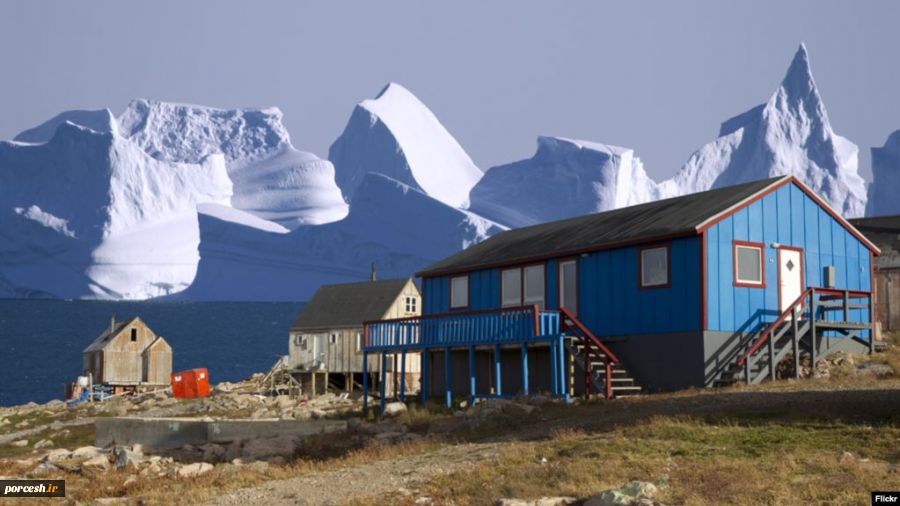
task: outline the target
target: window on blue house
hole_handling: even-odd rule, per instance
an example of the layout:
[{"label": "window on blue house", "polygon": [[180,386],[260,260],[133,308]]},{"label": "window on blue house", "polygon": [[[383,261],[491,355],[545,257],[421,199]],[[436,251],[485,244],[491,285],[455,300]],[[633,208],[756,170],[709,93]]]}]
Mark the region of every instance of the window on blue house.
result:
[{"label": "window on blue house", "polygon": [[518,268],[503,270],[501,273],[501,303],[502,307],[516,307],[522,305],[522,271]]},{"label": "window on blue house", "polygon": [[545,303],[545,274],[543,265],[526,266],[523,270],[524,290],[523,305],[537,305],[543,310]]},{"label": "window on blue house", "polygon": [[577,316],[577,292],[578,288],[577,273],[577,260],[568,260],[559,263],[559,307],[569,310],[573,315]]},{"label": "window on blue house", "polygon": [[734,247],[734,281],[735,285],[740,286],[760,287],[764,286],[763,245],[754,243],[743,243],[735,242]]},{"label": "window on blue house", "polygon": [[465,276],[459,276],[451,278],[450,283],[450,309],[465,308],[469,306],[469,280],[467,275]]},{"label": "window on blue house", "polygon": [[645,248],[640,250],[640,284],[642,288],[661,287],[669,285],[668,245]]}]

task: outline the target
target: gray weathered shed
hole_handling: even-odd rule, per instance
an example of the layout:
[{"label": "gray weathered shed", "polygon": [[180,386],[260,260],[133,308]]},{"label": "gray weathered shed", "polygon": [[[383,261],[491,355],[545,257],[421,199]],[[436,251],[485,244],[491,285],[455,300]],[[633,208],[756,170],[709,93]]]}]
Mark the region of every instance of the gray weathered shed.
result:
[{"label": "gray weathered shed", "polygon": [[117,321],[113,317],[108,328],[101,333],[83,352],[83,370],[85,375],[90,374],[94,383],[115,386],[157,386],[169,384],[172,370],[172,348],[163,338],[156,335],[138,316],[122,321]]},{"label": "gray weathered shed", "polygon": [[881,255],[875,258],[876,310],[877,319],[883,331],[900,331],[900,215],[850,219],[854,226],[881,249]]}]

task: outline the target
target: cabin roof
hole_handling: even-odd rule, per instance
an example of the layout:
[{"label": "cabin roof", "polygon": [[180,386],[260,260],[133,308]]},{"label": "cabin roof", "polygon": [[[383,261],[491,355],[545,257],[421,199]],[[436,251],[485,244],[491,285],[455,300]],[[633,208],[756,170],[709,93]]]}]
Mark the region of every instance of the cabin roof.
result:
[{"label": "cabin roof", "polygon": [[291,330],[356,327],[362,326],[363,322],[381,319],[401,293],[407,283],[412,281],[408,278],[377,281],[369,281],[345,284],[323,285],[316,292],[313,297],[304,307],[291,326]]},{"label": "cabin roof", "polygon": [[879,267],[892,268],[900,267],[900,215],[850,219],[851,224],[882,249],[884,254],[876,261]]},{"label": "cabin roof", "polygon": [[715,223],[739,210],[760,197],[790,182],[794,182],[876,253],[878,249],[804,185],[791,176],[782,176],[738,185],[720,188],[599,213],[505,231],[430,266],[416,274],[426,277],[508,265],[520,264],[593,251],[696,235]]},{"label": "cabin roof", "polygon": [[108,327],[86,348],[82,351],[84,353],[101,350],[106,347],[108,343],[126,327],[131,325],[134,321],[138,320],[138,317],[133,317],[125,320],[116,322],[112,330]]},{"label": "cabin roof", "polygon": [[896,251],[900,251],[900,215],[894,215],[892,216],[885,216],[851,219],[850,221],[854,226],[871,240],[884,250],[891,249]]}]

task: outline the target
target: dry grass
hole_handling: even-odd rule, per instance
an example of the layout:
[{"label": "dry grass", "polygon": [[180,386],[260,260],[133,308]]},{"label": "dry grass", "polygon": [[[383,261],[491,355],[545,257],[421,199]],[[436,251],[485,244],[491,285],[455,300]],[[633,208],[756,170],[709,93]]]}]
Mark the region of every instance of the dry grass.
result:
[{"label": "dry grass", "polygon": [[745,424],[735,421],[725,424],[711,424],[699,419],[661,417],[629,427],[610,431],[588,432],[577,429],[556,430],[546,441],[510,443],[496,460],[482,463],[471,469],[435,478],[424,489],[440,503],[471,504],[489,504],[502,497],[537,498],[542,496],[565,495],[584,498],[632,480],[652,481],[665,486],[659,500],[665,503],[710,505],[725,504],[800,504],[805,503],[856,504],[868,501],[869,490],[900,488],[900,475],[880,464],[863,463],[839,464],[841,452],[851,451],[874,462],[897,462],[900,458],[900,428],[894,426],[876,427],[826,422],[802,424],[762,423]]}]

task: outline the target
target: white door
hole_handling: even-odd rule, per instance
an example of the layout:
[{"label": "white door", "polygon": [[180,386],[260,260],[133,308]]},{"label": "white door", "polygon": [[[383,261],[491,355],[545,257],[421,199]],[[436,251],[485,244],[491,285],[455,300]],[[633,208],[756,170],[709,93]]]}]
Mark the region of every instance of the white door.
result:
[{"label": "white door", "polygon": [[325,335],[315,335],[315,342],[313,358],[314,364],[319,361],[324,363],[325,359]]},{"label": "white door", "polygon": [[794,249],[780,248],[778,256],[779,260],[779,289],[780,311],[783,312],[789,308],[791,304],[799,298],[803,291],[803,262],[802,252]]}]

